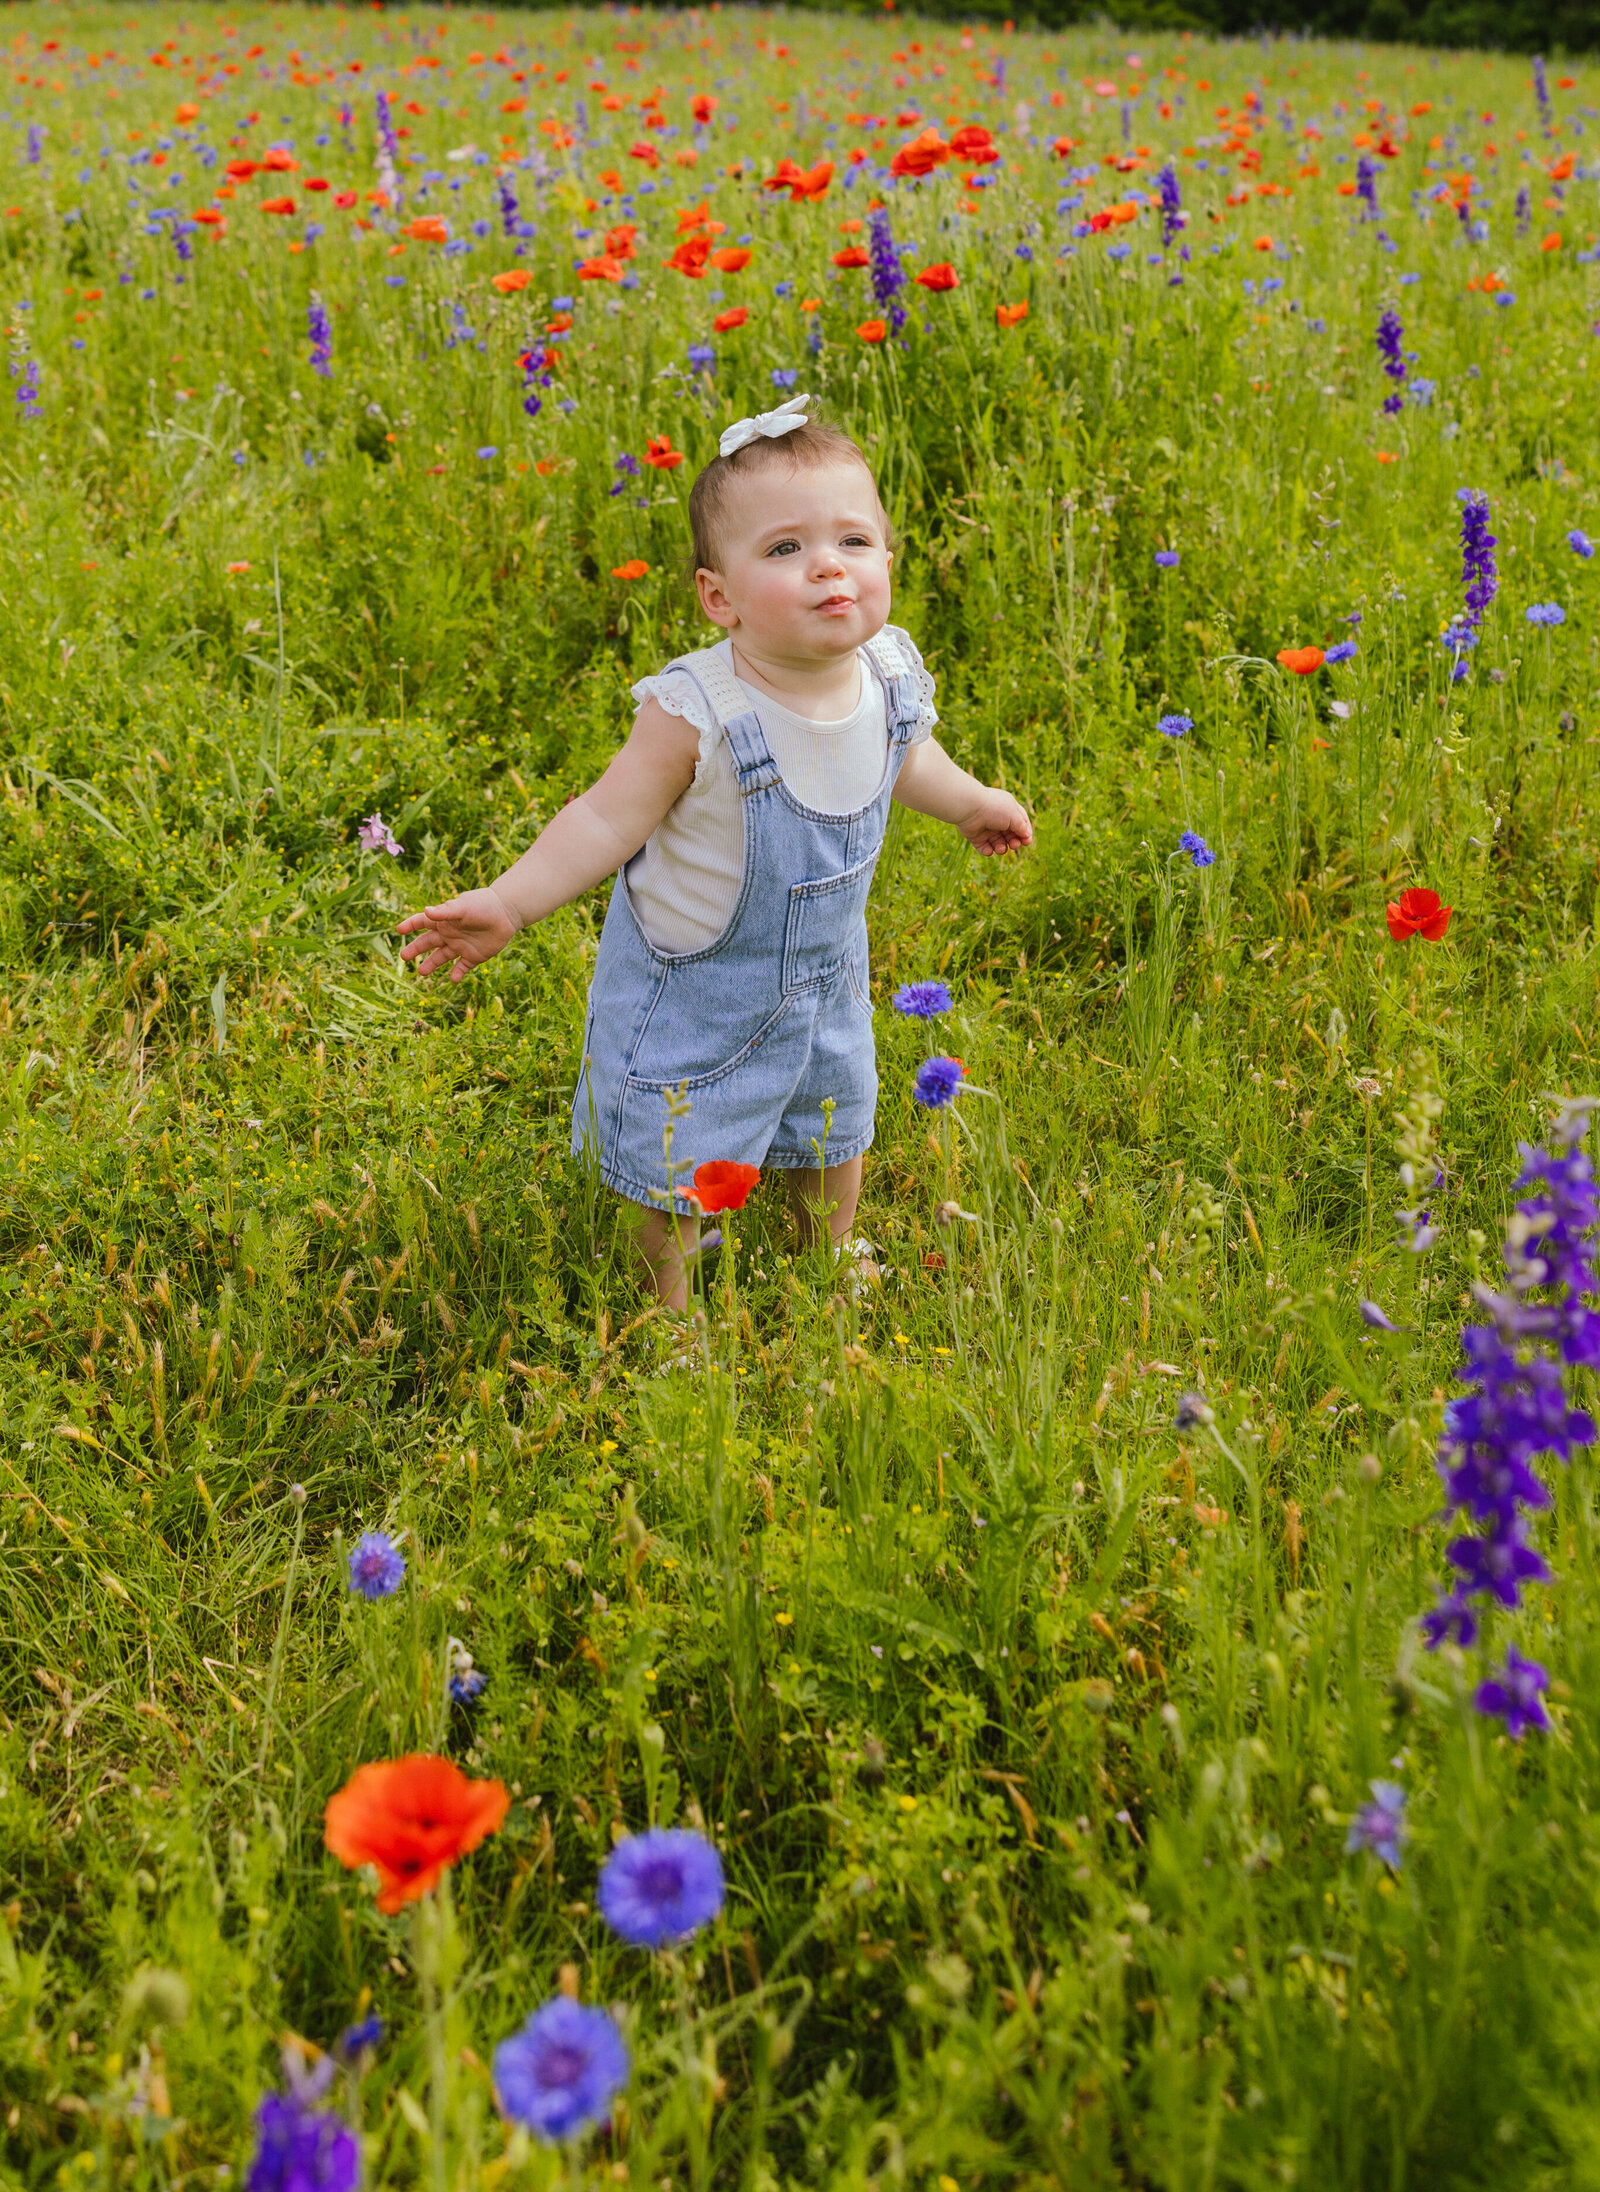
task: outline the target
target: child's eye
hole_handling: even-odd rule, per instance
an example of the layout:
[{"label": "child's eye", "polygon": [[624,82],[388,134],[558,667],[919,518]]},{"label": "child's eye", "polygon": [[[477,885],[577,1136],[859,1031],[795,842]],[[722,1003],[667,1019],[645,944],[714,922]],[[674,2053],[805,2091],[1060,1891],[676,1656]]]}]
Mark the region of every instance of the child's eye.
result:
[{"label": "child's eye", "polygon": [[856,534],[846,536],[841,544],[848,547],[871,547],[871,542],[867,535]]},{"label": "child's eye", "polygon": [[768,556],[785,555],[792,553],[799,552],[800,544],[796,539],[786,539],[773,544],[767,552]]}]

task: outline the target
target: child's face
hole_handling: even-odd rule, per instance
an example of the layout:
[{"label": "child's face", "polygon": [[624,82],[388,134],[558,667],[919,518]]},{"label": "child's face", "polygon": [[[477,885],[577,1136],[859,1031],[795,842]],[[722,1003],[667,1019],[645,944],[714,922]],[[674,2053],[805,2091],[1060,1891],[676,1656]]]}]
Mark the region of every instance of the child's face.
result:
[{"label": "child's face", "polygon": [[774,466],[737,481],[725,504],[720,527],[722,569],[697,572],[699,596],[707,616],[749,645],[789,659],[821,663],[842,659],[881,630],[889,614],[891,554],[874,481],[863,465],[847,461],[822,469],[789,472]]}]

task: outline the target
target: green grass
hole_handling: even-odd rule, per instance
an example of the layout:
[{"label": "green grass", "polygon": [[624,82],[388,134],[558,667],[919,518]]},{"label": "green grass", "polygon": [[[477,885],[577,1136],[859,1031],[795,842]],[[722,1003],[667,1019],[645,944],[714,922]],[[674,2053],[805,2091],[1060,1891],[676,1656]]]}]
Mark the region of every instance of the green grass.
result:
[{"label": "green grass", "polygon": [[[802,17],[271,13],[242,19],[17,6],[0,233],[14,359],[38,359],[40,418],[0,395],[4,1424],[0,1469],[0,2183],[185,2188],[240,2180],[285,2033],[323,2045],[369,2004],[390,2029],[358,2096],[369,2183],[895,2188],[1593,2186],[1600,2088],[1594,1464],[1558,1471],[1539,1537],[1557,1581],[1493,1627],[1550,1665],[1553,1731],[1513,1746],[1469,1708],[1477,1656],[1426,1655],[1415,1625],[1445,1567],[1433,1457],[1470,1281],[1553,1094],[1595,1088],[1599,573],[1564,538],[1600,530],[1594,68],[1543,137],[1522,62],[1150,36],[1129,136],[1156,156],[1115,175],[1125,42]],[[920,1031],[880,1012],[883,1097],[862,1210],[886,1277],[856,1296],[788,1240],[777,1195],[756,1192],[689,1350],[635,1292],[612,1207],[568,1157],[567,1109],[601,901],[571,907],[453,994],[406,977],[392,938],[401,911],[497,871],[616,748],[631,681],[700,639],[680,575],[694,466],[790,365],[870,450],[901,537],[896,610],[938,675],[946,744],[1030,801],[1038,852],[998,873],[933,825],[897,814],[872,909],[876,991],[942,973],[973,1088],[942,1121],[910,1104]],[[458,1869],[443,2159],[428,2148],[429,2057],[412,1933],[323,1851],[321,1807],[357,1763],[431,1746],[512,1789],[505,1829]],[[569,1965],[585,2000],[626,2004],[638,2076],[625,2118],[569,2159],[505,2143],[483,2066]],[[726,1857],[728,1913],[671,1971],[609,1938],[593,1907],[604,1853],[649,1818],[704,1821]],[[902,101],[1004,131],[989,190],[855,182],[806,207],[757,193],[774,162],[902,143]],[[904,349],[860,344],[866,280],[828,263],[876,189],[919,264],[950,257],[962,287],[913,301]],[[372,187],[374,85],[395,96],[408,199],[475,243],[456,258],[315,202],[327,233],[303,251],[306,174]],[[1503,578],[1467,683],[1451,688],[1438,630],[1460,604],[1459,487],[1489,492]],[[1422,1260],[1395,1246],[1398,1112],[1437,1087],[1441,1242]],[[1151,214],[1058,258],[1074,219],[1151,180],[1170,152],[1191,214],[1180,286]],[[599,179],[646,130],[583,89],[582,53],[681,129],[631,216]],[[659,264],[699,199],[756,253],[719,300]],[[257,157],[277,135],[301,158],[292,224],[197,166],[196,140]],[[1406,1785],[1412,1837],[1399,1876],[1342,1845],[1374,1775]],[[1374,97],[1401,141],[1377,178],[1390,255],[1337,190]],[[188,264],[127,205],[127,156],[165,137],[141,204],[227,211]],[[509,133],[553,162],[508,173],[536,236],[514,260],[488,167],[440,156]],[[343,1588],[343,1549],[366,1527],[406,1532],[403,1594],[367,1607]],[[1384,420],[1374,327],[1390,304],[1436,395]],[[529,421],[516,356],[573,293],[568,363]],[[1391,942],[1384,902],[1420,881],[1456,908],[1445,943]],[[1362,611],[1356,662],[1292,685],[1273,658]],[[640,221],[636,290],[573,276],[617,218]],[[1253,86],[1265,105],[1259,173],[1203,139]],[[1488,242],[1419,194],[1474,159]],[[610,496],[618,455],[665,431],[690,461]],[[444,1697],[451,1635],[490,1676],[472,1715]],[[308,371],[310,290],[331,308],[333,377]],[[533,126],[583,97],[591,135],[563,152]],[[379,807],[406,857],[360,855],[354,826]],[[686,93],[722,102],[692,175]],[[1204,1388],[1216,1429],[1174,1430],[1182,1390]],[[1171,857],[1186,825],[1220,852],[1206,872]],[[1363,1295],[1414,1333],[1365,1335]],[[1056,214],[1074,163],[1104,175]],[[1230,209],[1240,180],[1293,187]]]}]

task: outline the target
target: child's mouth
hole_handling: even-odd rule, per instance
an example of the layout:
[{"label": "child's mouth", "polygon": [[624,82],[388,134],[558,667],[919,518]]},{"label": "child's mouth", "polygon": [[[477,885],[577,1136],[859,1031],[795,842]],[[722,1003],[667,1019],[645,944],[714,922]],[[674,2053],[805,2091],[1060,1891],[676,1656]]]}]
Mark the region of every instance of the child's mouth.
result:
[{"label": "child's mouth", "polygon": [[835,595],[825,599],[817,606],[824,612],[837,613],[851,609],[856,605],[851,596]]}]

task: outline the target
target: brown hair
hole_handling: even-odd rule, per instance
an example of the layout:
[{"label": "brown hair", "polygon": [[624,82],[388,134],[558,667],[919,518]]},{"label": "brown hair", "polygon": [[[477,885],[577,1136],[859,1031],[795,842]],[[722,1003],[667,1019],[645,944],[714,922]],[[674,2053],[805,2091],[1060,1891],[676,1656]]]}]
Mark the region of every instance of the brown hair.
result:
[{"label": "brown hair", "polygon": [[838,429],[811,419],[779,438],[760,436],[731,455],[714,457],[697,475],[688,500],[694,568],[718,569],[719,531],[731,482],[783,464],[792,472],[821,470],[844,461],[858,463],[872,477],[870,464],[855,441]]}]

